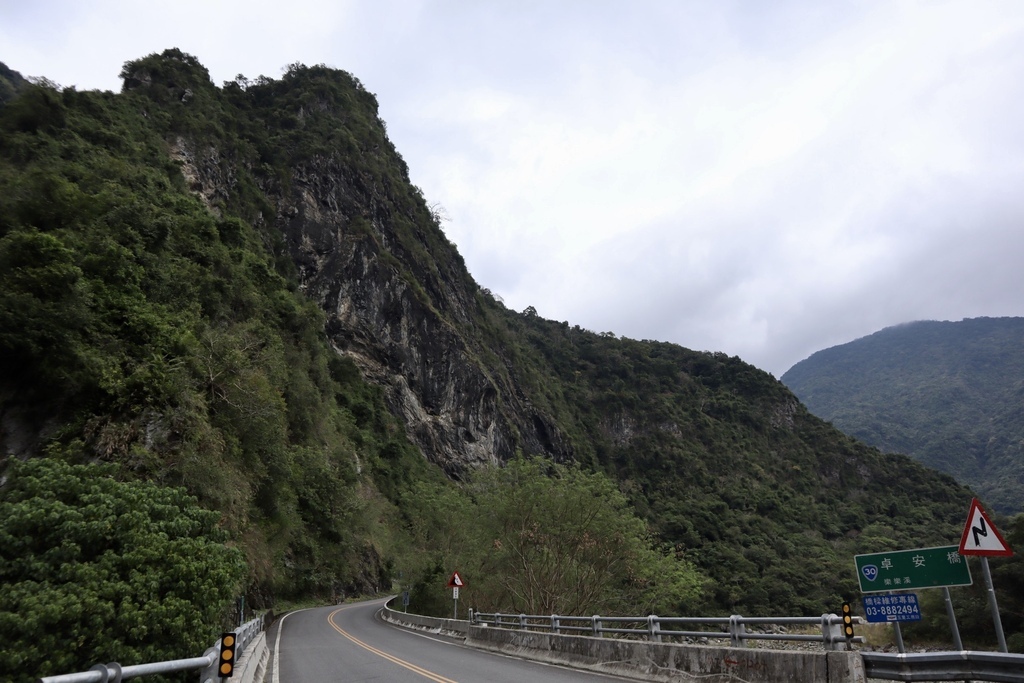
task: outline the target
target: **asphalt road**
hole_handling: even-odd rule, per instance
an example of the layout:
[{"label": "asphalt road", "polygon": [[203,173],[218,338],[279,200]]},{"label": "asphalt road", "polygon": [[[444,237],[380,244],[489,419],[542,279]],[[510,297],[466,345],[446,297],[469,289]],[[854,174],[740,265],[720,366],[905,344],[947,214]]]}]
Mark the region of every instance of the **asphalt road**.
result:
[{"label": "asphalt road", "polygon": [[617,677],[577,671],[484,652],[464,646],[460,640],[408,630],[385,623],[377,615],[385,600],[378,600],[348,605],[310,609],[289,613],[277,621],[268,634],[272,655],[266,683],[341,683],[371,681],[390,683],[421,683],[425,680],[441,683],[499,683],[538,682],[567,683],[625,681]]}]

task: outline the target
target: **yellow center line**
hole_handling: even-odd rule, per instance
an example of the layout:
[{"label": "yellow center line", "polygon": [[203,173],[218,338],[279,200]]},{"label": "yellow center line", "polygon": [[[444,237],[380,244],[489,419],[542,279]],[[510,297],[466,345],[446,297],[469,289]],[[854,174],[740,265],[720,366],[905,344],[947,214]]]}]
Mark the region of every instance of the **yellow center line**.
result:
[{"label": "yellow center line", "polygon": [[334,620],[335,615],[347,608],[340,608],[332,612],[328,617],[328,622],[338,633],[360,647],[383,658],[407,669],[437,683],[457,683],[457,682],[429,671],[374,647],[358,639],[337,625]]}]

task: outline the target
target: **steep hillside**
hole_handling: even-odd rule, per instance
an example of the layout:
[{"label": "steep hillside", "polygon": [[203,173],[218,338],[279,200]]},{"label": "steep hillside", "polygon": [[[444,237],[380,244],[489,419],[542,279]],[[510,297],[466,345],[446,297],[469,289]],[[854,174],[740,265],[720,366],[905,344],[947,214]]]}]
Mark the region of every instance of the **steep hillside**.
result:
[{"label": "steep hillside", "polygon": [[524,453],[609,473],[663,542],[712,578],[699,608],[724,613],[821,613],[856,593],[851,556],[856,552],[954,542],[970,493],[947,476],[860,444],[808,413],[782,383],[738,359],[657,342],[622,339],[507,309],[472,279],[386,135],[374,98],[351,74],[321,66],[292,65],[280,80],[240,78],[217,88],[196,58],[173,49],[125,64],[123,93],[87,93],[30,86],[0,111],[0,199],[1,319],[0,444],[4,457],[44,456],[117,462],[136,476],[184,484],[207,506],[223,511],[226,525],[245,551],[258,590],[329,593],[337,588],[382,586],[403,555],[430,551],[404,548],[399,537],[412,522],[406,500],[420,481],[456,479]]},{"label": "steep hillside", "polygon": [[1024,318],[979,318],[953,322],[916,322],[886,329],[866,337],[813,354],[783,375],[782,379],[814,414],[830,421],[846,433],[888,452],[906,453],[926,465],[945,471],[976,490],[986,503],[1009,515],[1024,510]]},{"label": "steep hillside", "polygon": [[267,604],[276,598],[368,590],[390,583],[388,536],[376,527],[388,513],[377,491],[391,491],[396,477],[429,477],[429,469],[385,407],[379,391],[361,380],[353,363],[334,354],[323,340],[324,315],[277,268],[265,244],[275,238],[235,216],[211,208],[191,192],[168,131],[174,111],[146,98],[29,86],[0,110],[0,450],[4,461],[41,455],[78,462],[107,461],[119,466],[125,477],[184,486],[205,506],[222,512],[222,524],[247,554],[250,604]]},{"label": "steep hillside", "polygon": [[14,98],[21,89],[28,83],[20,74],[10,69],[5,65],[0,62],[0,105]]}]

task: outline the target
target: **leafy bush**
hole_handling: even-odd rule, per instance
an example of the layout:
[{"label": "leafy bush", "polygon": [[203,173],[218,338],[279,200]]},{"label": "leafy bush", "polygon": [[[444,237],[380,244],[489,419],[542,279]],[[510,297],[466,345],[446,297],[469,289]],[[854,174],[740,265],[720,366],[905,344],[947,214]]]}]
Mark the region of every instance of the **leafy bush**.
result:
[{"label": "leafy bush", "polygon": [[219,514],[201,509],[182,489],[116,479],[117,467],[107,465],[74,466],[54,459],[38,459],[13,466],[0,493],[0,679],[30,681],[39,676],[84,670],[98,662],[116,661],[124,665],[198,656],[213,644],[226,611],[230,609],[244,583],[246,570],[239,550],[225,546],[226,534],[217,527]]},{"label": "leafy bush", "polygon": [[423,485],[413,490],[405,504],[424,547],[433,549],[411,595],[414,609],[435,611],[444,603],[442,574],[459,569],[468,586],[461,597],[478,609],[490,612],[577,615],[599,613],[610,614],[654,610],[664,613],[677,613],[696,603],[706,581],[688,562],[656,546],[645,525],[607,476],[538,459],[514,459],[501,468],[481,470],[474,475],[463,491],[450,487]]}]

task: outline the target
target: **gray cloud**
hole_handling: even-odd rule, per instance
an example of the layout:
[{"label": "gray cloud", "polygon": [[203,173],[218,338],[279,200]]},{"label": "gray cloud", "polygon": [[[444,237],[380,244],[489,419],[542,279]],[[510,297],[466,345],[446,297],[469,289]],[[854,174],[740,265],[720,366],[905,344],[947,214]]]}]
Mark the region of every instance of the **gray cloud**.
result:
[{"label": "gray cloud", "polygon": [[14,69],[82,87],[116,88],[121,62],[175,45],[198,56],[219,83],[239,73],[277,76],[289,62],[324,63],[351,71],[376,93],[391,136],[429,200],[442,202],[453,220],[444,227],[479,282],[519,310],[533,304],[542,315],[593,329],[734,354],[778,375],[816,350],[907,320],[1024,314],[1020,260],[1024,250],[1024,127],[1024,4],[1012,1],[880,2],[707,2],[575,0],[553,3],[488,3],[436,0],[375,2],[189,2],[6,3],[0,6],[0,57]]}]

